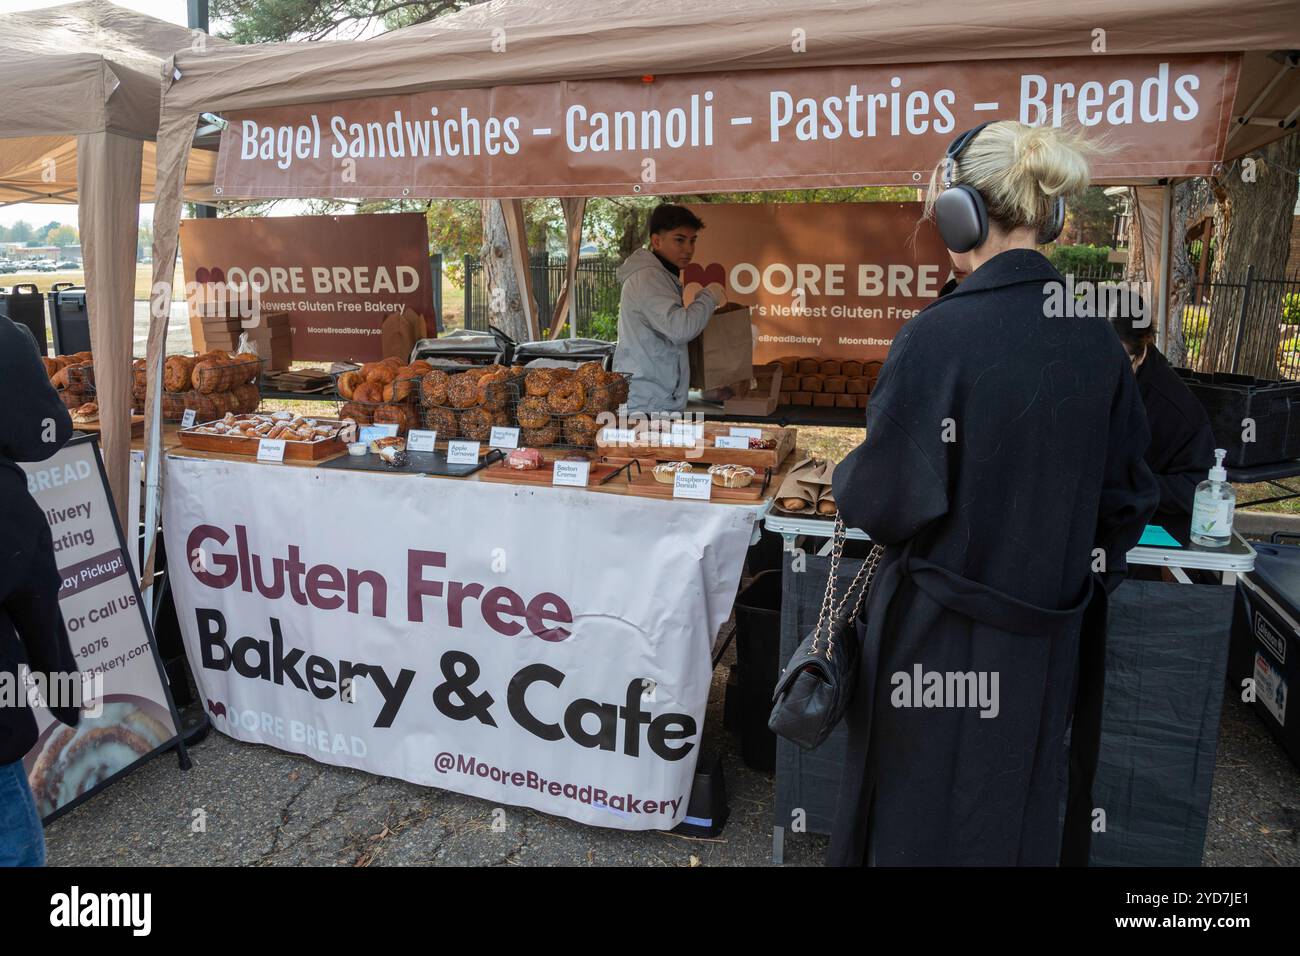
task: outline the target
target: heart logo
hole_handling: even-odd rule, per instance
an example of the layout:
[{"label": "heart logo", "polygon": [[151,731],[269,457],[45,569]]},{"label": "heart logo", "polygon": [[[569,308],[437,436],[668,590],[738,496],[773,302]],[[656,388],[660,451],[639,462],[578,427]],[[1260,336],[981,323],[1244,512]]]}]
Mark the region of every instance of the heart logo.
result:
[{"label": "heart logo", "polygon": [[726,269],[721,263],[711,263],[706,266],[702,266],[696,263],[691,263],[686,266],[682,273],[681,279],[683,284],[697,283],[704,287],[715,282],[726,288]]},{"label": "heart logo", "polygon": [[681,276],[681,280],[684,286],[693,283],[697,283],[701,285],[706,284],[704,279],[705,271],[704,267],[696,263],[689,263],[683,270]]}]

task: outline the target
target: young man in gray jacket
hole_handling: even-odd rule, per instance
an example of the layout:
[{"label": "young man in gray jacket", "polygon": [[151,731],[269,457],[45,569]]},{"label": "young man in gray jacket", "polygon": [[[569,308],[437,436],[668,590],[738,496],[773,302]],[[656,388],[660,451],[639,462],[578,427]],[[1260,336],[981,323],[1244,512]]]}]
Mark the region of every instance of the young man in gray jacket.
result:
[{"label": "young man in gray jacket", "polygon": [[655,208],[650,219],[650,249],[637,249],[619,268],[617,276],[622,285],[615,369],[632,374],[626,411],[649,414],[685,411],[689,379],[688,343],[702,332],[715,311],[726,302],[723,286],[715,282],[701,290],[689,307],[683,305],[683,285],[679,274],[693,259],[697,235],[705,224],[687,208],[666,203]]}]

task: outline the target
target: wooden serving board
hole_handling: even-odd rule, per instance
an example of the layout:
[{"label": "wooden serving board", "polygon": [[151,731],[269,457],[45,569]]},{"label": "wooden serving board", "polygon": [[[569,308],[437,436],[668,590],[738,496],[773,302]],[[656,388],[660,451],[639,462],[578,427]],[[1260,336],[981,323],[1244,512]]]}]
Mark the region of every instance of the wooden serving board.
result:
[{"label": "wooden serving board", "polygon": [[[261,439],[200,433],[190,430],[180,430],[177,436],[181,446],[193,450],[256,457]],[[317,461],[346,452],[346,445],[338,437],[314,442],[285,441],[285,460],[300,461]],[[337,420],[317,419],[322,424],[336,424]]]},{"label": "wooden serving board", "polygon": [[[133,415],[131,418],[131,433],[132,437],[141,437],[143,434],[144,416],[140,415]],[[88,424],[78,424],[74,423],[73,428],[78,431],[98,433],[102,431],[102,424],[99,422]]]},{"label": "wooden serving board", "polygon": [[[482,471],[479,476],[479,480],[521,484],[553,485],[554,461],[544,460],[539,468],[525,471],[511,469],[503,462],[495,463]],[[591,462],[589,472],[587,487],[597,486],[618,472],[623,465],[598,462]],[[613,479],[619,483],[624,479]]]},{"label": "wooden serving board", "polygon": [[[715,501],[756,503],[774,492],[773,486],[769,483],[767,490],[763,490],[763,471],[760,470],[750,485],[743,488],[727,488],[713,485],[710,500]],[[656,481],[651,471],[647,469],[639,476],[633,477],[626,493],[650,497],[673,499],[674,485]]]},{"label": "wooden serving board", "polygon": [[761,426],[763,438],[775,439],[778,445],[773,449],[745,449],[717,448],[714,443],[717,435],[728,435],[732,426],[728,424],[705,422],[703,439],[693,447],[679,446],[660,446],[649,444],[622,444],[602,442],[599,431],[596,437],[596,447],[598,452],[609,457],[633,457],[663,461],[688,461],[701,464],[730,463],[752,467],[761,474],[764,469],[769,468],[776,472],[784,460],[794,451],[797,439],[797,428]]}]

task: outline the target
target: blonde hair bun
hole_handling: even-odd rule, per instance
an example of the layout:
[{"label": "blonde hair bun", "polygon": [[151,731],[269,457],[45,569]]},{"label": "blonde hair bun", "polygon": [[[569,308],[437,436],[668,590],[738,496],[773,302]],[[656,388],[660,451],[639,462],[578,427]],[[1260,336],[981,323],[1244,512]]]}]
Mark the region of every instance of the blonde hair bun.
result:
[{"label": "blonde hair bun", "polygon": [[[984,197],[990,218],[1006,229],[1028,226],[1038,229],[1051,218],[1056,197],[1077,195],[1090,184],[1088,156],[1100,151],[1097,143],[1087,141],[1077,132],[1049,126],[1031,126],[1008,120],[992,123],[979,132],[957,159],[952,183],[970,185]],[[925,211],[930,214],[940,191],[944,161],[940,161],[932,176]]]}]

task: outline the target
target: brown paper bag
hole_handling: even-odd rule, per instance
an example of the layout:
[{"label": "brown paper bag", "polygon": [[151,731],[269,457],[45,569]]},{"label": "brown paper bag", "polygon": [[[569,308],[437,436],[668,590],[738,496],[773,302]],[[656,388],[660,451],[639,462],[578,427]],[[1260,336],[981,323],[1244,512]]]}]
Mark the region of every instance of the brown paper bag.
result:
[{"label": "brown paper bag", "polygon": [[702,333],[689,343],[690,388],[715,389],[741,382],[748,383],[752,377],[753,347],[749,307],[728,305],[715,312]]},{"label": "brown paper bag", "polygon": [[404,309],[401,313],[391,313],[386,316],[381,327],[381,344],[383,357],[397,357],[404,363],[409,362],[412,351],[417,340],[423,336],[424,320],[419,315],[408,309]]},{"label": "brown paper bag", "polygon": [[[776,494],[773,508],[787,514],[815,517],[819,514],[817,505],[824,498],[832,500],[831,487],[835,465],[832,461],[809,456],[799,461],[787,474]],[[796,501],[802,501],[802,507],[788,507],[786,503],[792,504]]]}]

